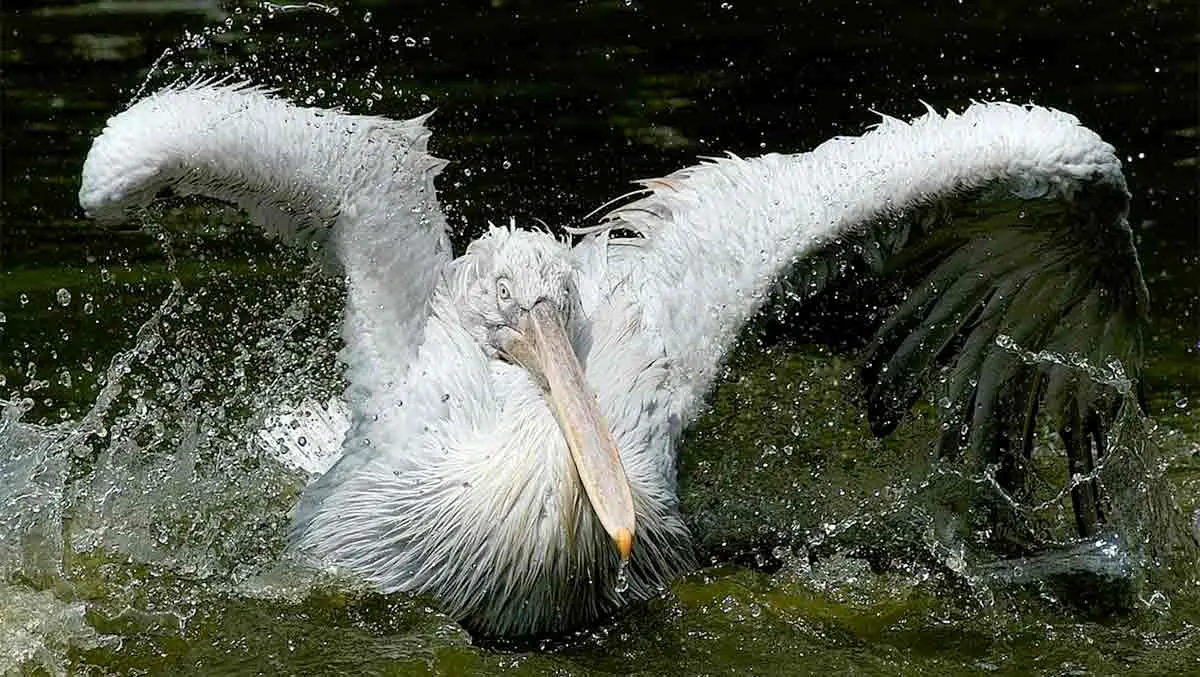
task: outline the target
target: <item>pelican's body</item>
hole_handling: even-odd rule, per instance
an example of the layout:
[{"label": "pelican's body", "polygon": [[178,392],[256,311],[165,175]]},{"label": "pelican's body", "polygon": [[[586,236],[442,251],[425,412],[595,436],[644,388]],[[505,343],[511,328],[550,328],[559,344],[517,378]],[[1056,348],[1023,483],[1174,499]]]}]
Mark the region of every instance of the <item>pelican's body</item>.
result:
[{"label": "pelican's body", "polygon": [[574,309],[566,326],[620,451],[638,516],[636,554],[620,584],[618,555],[576,479],[571,454],[542,389],[523,368],[483,351],[462,311],[472,275],[462,270],[498,258],[510,262],[501,272],[508,277],[526,267],[542,275],[540,266],[562,268],[571,289],[595,285],[594,271],[580,266],[579,253],[546,234],[495,228],[452,263],[434,292],[423,341],[405,375],[351,397],[352,409],[373,413],[352,428],[343,443],[350,452],[308,490],[297,511],[296,544],[327,562],[359,572],[385,590],[414,590],[435,594],[450,613],[473,620],[471,625],[490,634],[522,635],[575,626],[617,606],[621,599],[643,599],[692,563],[689,537],[677,511],[672,450],[676,435],[666,426],[633,426],[622,407],[639,395],[650,405],[664,385],[666,372],[648,358],[645,370],[612,369],[639,348],[616,339],[610,326],[593,320],[596,307]]},{"label": "pelican's body", "polygon": [[[1104,396],[1064,368],[1024,363],[1015,353],[992,349],[1003,335],[1025,348],[1135,359],[1143,289],[1125,218],[1127,193],[1113,149],[1068,115],[1034,107],[979,103],[960,116],[927,115],[911,124],[887,119],[869,135],[830,141],[809,154],[719,159],[646,184],[646,196],[614,211],[572,247],[546,234],[495,227],[453,262],[432,180],[442,165],[426,154],[424,119],[400,122],[295,107],[254,88],[204,84],[159,92],[112,119],[85,163],[81,202],[92,215],[117,216],[166,187],[235,201],[267,230],[294,242],[322,242],[346,278],[347,429],[339,462],[308,488],[295,512],[294,544],[323,563],[353,571],[385,589],[434,595],[448,612],[486,634],[514,636],[560,631],[590,621],[629,600],[645,598],[692,564],[692,548],[678,511],[675,487],[676,449],[741,328],[765,303],[771,285],[789,273],[805,298],[818,293],[855,257],[880,270],[921,235],[951,229],[932,208],[960,198],[1038,200],[1064,208],[1059,225],[1023,223],[968,228],[883,328],[872,350],[871,401],[884,432],[939,363],[951,365],[947,392],[959,406],[946,414],[972,426],[960,443],[975,449],[998,447],[1014,426],[994,423],[992,413],[1010,401],[1028,402],[1021,385],[1033,377],[1055,415],[1082,415],[1101,405]],[[614,240],[606,232],[615,225],[640,237]],[[618,581],[623,557],[630,557],[626,581]]]}]

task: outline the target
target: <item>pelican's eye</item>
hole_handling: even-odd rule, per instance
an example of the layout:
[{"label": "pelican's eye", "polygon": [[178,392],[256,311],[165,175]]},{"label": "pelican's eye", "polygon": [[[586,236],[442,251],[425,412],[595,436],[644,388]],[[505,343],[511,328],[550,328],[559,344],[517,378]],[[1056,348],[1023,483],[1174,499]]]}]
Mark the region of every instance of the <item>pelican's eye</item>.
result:
[{"label": "pelican's eye", "polygon": [[502,302],[507,302],[511,300],[512,296],[508,280],[504,278],[499,278],[497,281],[497,297]]}]

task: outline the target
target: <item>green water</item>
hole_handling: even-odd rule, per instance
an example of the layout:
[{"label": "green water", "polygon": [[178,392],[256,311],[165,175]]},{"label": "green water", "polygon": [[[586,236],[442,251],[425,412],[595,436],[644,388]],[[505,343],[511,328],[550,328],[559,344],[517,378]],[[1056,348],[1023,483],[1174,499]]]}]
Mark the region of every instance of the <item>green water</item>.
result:
[{"label": "green water", "polygon": [[[8,454],[0,502],[21,526],[0,535],[0,673],[126,674],[1200,674],[1200,581],[1181,521],[1200,504],[1199,247],[1197,243],[1195,7],[1188,3],[881,3],[857,7],[831,1],[779,7],[761,3],[346,3],[331,12],[268,13],[252,5],[170,1],[59,4],[4,12],[3,183],[0,244],[0,399],[25,402],[24,423],[84,422],[78,428],[0,429]],[[479,645],[425,600],[382,595],[293,566],[285,554],[286,519],[303,480],[261,462],[246,443],[267,402],[337,394],[337,285],[318,279],[307,262],[256,237],[233,210],[196,201],[172,202],[117,230],[103,229],[77,214],[78,172],[91,138],[141,87],[234,68],[299,100],[403,117],[436,107],[434,153],[454,160],[439,184],[460,247],[490,219],[573,223],[640,177],[660,175],[706,154],[804,150],[835,134],[863,132],[877,110],[903,116],[983,98],[1033,101],[1071,111],[1119,149],[1134,195],[1133,220],[1153,301],[1146,387],[1151,417],[1137,433],[1151,462],[1142,478],[1159,499],[1163,569],[1126,592],[1076,578],[1004,586],[988,576],[989,553],[955,547],[970,505],[928,451],[933,422],[922,411],[886,441],[874,441],[856,404],[855,359],[810,335],[749,336],[682,451],[680,478],[685,515],[710,561],[653,600],[583,633],[534,645]],[[1050,505],[1038,515],[1050,532],[1064,534],[1070,507]],[[1041,481],[1060,481],[1049,452]],[[1130,602],[1115,613],[1101,602],[1112,596]]]}]

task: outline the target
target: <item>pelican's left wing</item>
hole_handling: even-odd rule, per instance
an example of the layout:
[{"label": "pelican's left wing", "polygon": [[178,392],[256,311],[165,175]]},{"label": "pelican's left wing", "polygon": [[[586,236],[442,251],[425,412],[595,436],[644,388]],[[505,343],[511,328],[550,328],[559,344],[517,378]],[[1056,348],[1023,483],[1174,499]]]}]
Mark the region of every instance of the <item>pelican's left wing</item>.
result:
[{"label": "pelican's left wing", "polygon": [[428,155],[425,117],[402,121],[296,106],[263,89],[242,83],[205,82],[166,88],[139,101],[109,120],[103,133],[95,139],[83,167],[79,201],[88,215],[105,220],[120,220],[132,208],[145,206],[165,189],[183,195],[198,194],[234,203],[244,209],[254,223],[290,244],[323,249],[346,276],[348,292],[345,332],[350,382],[369,388],[379,379],[396,379],[392,369],[406,366],[419,345],[432,293],[451,252],[444,218],[435,194],[434,179],[445,163]]},{"label": "pelican's left wing", "polygon": [[883,323],[869,349],[867,368],[869,414],[878,432],[887,432],[938,374],[951,406],[943,410],[954,440],[988,456],[1011,440],[1029,436],[1040,402],[1081,439],[1079,424],[1104,408],[1104,388],[1055,356],[1115,371],[1138,369],[1146,290],[1126,217],[1129,197],[1114,149],[1070,115],[1036,106],[975,104],[959,115],[927,114],[909,123],[888,118],[862,137],[833,139],[807,154],[717,159],[644,184],[649,194],[608,214],[600,228],[632,231],[641,237],[610,240],[606,285],[624,303],[599,308],[600,328],[629,325],[605,320],[604,313],[629,313],[645,334],[656,337],[652,347],[666,372],[660,411],[686,424],[695,417],[720,365],[745,323],[780,292],[802,301],[822,292],[856,260],[856,270],[903,280],[909,293]]}]

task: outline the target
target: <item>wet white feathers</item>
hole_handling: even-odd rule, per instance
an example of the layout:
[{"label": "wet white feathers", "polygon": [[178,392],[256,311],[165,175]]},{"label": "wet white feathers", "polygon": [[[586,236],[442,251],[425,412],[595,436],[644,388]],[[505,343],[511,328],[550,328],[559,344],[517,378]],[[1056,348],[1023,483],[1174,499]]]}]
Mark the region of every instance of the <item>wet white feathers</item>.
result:
[{"label": "wet white feathers", "polygon": [[[611,212],[576,245],[546,244],[569,270],[580,313],[570,329],[586,373],[620,449],[637,505],[639,528],[627,593],[616,592],[616,553],[571,479],[566,446],[540,392],[523,370],[488,356],[456,310],[455,276],[472,262],[473,252],[451,265],[445,225],[432,185],[441,163],[427,155],[424,117],[402,122],[297,107],[247,85],[200,84],[161,91],[111,119],[85,162],[80,199],[88,213],[109,217],[146,203],[165,187],[236,202],[267,231],[293,242],[329,242],[349,285],[345,326],[349,419],[341,461],[308,489],[296,512],[295,543],[327,564],[350,569],[382,588],[432,594],[449,613],[488,634],[527,635],[563,630],[594,619],[631,599],[645,598],[691,564],[691,544],[679,516],[675,488],[675,455],[681,432],[694,418],[740,328],[764,305],[774,280],[862,227],[987,186],[1007,197],[1072,203],[1083,187],[1126,195],[1114,149],[1067,114],[1032,106],[975,103],[959,116],[929,112],[911,123],[886,118],[869,134],[831,140],[810,153],[713,160],[643,184],[647,194]],[[1100,221],[1125,238],[1124,202],[1116,199]],[[341,438],[332,418],[311,439],[326,446]],[[485,237],[492,247],[513,236],[510,229],[495,229]],[[640,238],[610,239],[612,227],[635,231]],[[1130,252],[1113,254],[1136,269]],[[279,446],[294,438],[268,436]]]}]

